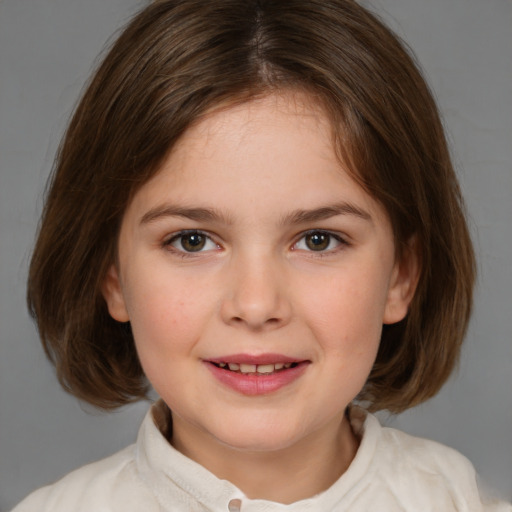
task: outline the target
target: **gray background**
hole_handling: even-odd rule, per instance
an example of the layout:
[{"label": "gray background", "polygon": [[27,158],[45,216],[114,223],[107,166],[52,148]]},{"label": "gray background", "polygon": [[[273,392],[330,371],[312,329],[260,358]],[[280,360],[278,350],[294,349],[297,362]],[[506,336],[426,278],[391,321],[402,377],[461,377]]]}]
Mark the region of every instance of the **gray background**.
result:
[{"label": "gray background", "polygon": [[[60,137],[88,73],[105,42],[144,2],[131,0],[0,0],[0,421],[0,510],[5,512],[30,491],[57,478],[76,467],[109,454],[132,442],[147,405],[139,404],[108,415],[93,411],[61,391],[38,343],[36,332],[27,314],[24,301],[26,269],[42,203],[42,193]],[[511,341],[512,265],[512,2],[508,0],[376,0],[369,2],[414,49],[439,100],[466,198],[479,259],[480,274],[475,310],[459,371],[435,399],[400,416],[383,420],[415,434],[430,437],[457,448],[472,460],[481,476],[503,496],[512,500],[512,345]]]}]

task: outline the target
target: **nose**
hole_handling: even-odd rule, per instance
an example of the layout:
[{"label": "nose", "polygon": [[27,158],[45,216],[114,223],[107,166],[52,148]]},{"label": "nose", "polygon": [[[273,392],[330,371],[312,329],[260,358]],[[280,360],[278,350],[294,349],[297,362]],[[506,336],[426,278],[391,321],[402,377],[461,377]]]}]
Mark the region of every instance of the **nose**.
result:
[{"label": "nose", "polygon": [[240,258],[229,266],[229,275],[221,308],[221,315],[224,322],[234,326],[244,327],[254,331],[275,329],[287,324],[291,317],[292,309],[287,285],[283,269],[270,257],[256,257],[252,254],[252,257]]}]

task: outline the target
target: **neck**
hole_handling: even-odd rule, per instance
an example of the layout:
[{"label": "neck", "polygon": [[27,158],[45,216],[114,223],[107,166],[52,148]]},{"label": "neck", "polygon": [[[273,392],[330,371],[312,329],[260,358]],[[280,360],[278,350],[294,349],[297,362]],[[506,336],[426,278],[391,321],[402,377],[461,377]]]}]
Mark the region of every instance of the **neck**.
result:
[{"label": "neck", "polygon": [[355,456],[358,446],[358,442],[345,415],[334,419],[331,425],[291,446],[279,450],[269,451],[241,451],[212,441],[211,437],[203,432],[191,432],[190,426],[180,429],[180,419],[174,418],[172,445],[185,455],[200,464],[221,479],[228,480],[240,489],[249,499],[262,499],[287,504],[311,497],[329,488],[346,470]]}]

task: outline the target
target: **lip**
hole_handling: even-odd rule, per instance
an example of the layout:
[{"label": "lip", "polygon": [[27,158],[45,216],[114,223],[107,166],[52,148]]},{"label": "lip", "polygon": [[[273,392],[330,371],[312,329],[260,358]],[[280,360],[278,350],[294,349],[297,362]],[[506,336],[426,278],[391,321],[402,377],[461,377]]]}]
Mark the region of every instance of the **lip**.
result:
[{"label": "lip", "polygon": [[232,354],[220,357],[212,358],[208,359],[208,362],[217,364],[222,363],[254,364],[257,365],[281,363],[296,363],[303,361],[299,358],[295,358],[275,353],[269,353],[250,355],[252,354],[239,353],[241,354]]},{"label": "lip", "polygon": [[[235,354],[224,357],[210,359],[202,361],[217,381],[238,393],[248,396],[255,396],[273,393],[293,383],[303,375],[310,363],[310,361],[293,358],[279,354],[263,354],[259,355],[239,354]],[[219,367],[214,364],[223,363],[253,364],[292,363],[297,363],[296,366],[278,371],[272,374],[262,374],[258,375],[250,374],[243,374]]]}]

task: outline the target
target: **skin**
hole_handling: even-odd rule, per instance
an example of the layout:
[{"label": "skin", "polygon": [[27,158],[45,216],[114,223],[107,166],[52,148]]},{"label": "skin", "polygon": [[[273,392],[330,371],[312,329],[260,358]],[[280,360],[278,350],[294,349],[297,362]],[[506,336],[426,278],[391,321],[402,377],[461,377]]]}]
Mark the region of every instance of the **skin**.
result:
[{"label": "skin", "polygon": [[[321,108],[301,94],[284,92],[211,112],[186,131],[157,174],[138,191],[125,213],[119,237],[119,263],[111,267],[104,284],[104,294],[111,316],[121,322],[130,321],[141,363],[151,383],[173,412],[173,446],[220,477],[230,480],[250,497],[289,503],[311,496],[329,487],[347,468],[357,452],[358,442],[343,412],[365,384],[376,356],[383,323],[394,323],[405,317],[418,278],[417,259],[412,253],[396,262],[392,230],[385,210],[352,179],[334,154],[329,123]],[[208,368],[207,360],[240,353],[255,355],[267,353],[282,354],[308,363],[300,376],[279,390],[250,397],[219,382]],[[198,252],[186,252],[192,238],[180,236],[181,230],[200,230],[206,241]],[[313,230],[328,242],[318,250],[304,234]],[[296,215],[300,211],[316,211],[316,215]]]}]

